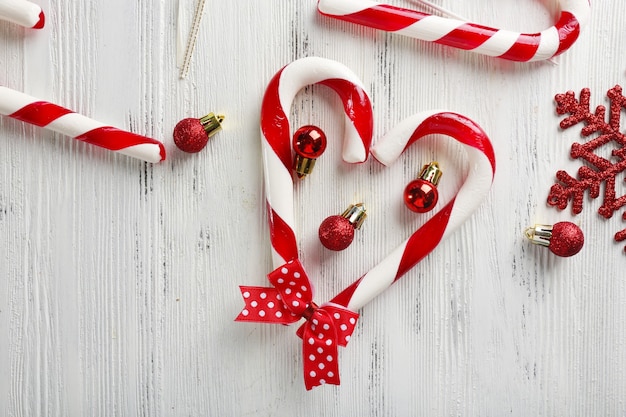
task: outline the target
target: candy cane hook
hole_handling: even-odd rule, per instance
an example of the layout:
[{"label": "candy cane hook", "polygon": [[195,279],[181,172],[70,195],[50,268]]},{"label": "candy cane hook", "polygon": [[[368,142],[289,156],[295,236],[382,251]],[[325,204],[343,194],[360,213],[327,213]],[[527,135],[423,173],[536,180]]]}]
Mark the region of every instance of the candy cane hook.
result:
[{"label": "candy cane hook", "polygon": [[0,0],[0,19],[8,21],[29,28],[39,29],[44,27],[45,21],[44,14],[40,6],[31,2],[24,0]]},{"label": "candy cane hook", "polygon": [[582,28],[589,21],[590,7],[590,0],[561,0],[561,14],[555,25],[539,33],[522,33],[492,28],[460,20],[436,16],[387,4],[378,3],[372,0],[318,0],[318,10],[321,14],[338,19],[378,29],[397,33],[417,39],[438,43],[486,55],[510,60],[527,62],[549,59],[566,51],[577,39]]},{"label": "candy cane hook", "polygon": [[489,192],[495,171],[495,157],[493,148],[486,134],[475,122],[464,116],[455,113],[443,111],[426,111],[407,118],[384,136],[372,150],[374,157],[385,165],[390,165],[412,144],[428,134],[442,134],[452,137],[464,146],[469,160],[469,172],[463,184],[455,196],[436,214],[377,265],[330,301],[355,312],[385,290],[419,262],[443,240],[459,227],[477,208]]},{"label": "candy cane hook", "polygon": [[332,60],[316,57],[309,57],[294,61],[281,69],[271,80],[264,95],[261,113],[261,132],[266,194],[274,266],[276,267],[299,257],[294,230],[294,208],[293,203],[292,148],[289,115],[292,103],[297,93],[306,86],[312,84],[326,85],[335,91],[341,98],[345,114],[345,131],[343,147],[343,160],[349,163],[363,163],[368,157],[373,130],[373,115],[370,100],[361,82],[355,74],[342,64]]}]

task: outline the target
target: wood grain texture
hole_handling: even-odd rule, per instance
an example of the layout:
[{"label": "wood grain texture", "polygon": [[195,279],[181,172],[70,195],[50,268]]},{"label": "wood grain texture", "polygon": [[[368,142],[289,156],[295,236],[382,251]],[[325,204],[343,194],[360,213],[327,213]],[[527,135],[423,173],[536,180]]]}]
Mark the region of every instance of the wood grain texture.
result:
[{"label": "wood grain texture", "polygon": [[[545,201],[557,168],[575,172],[578,163],[569,159],[569,145],[580,138],[578,128],[559,130],[553,95],[590,86],[593,105],[606,104],[605,91],[624,80],[626,59],[621,52],[626,33],[626,17],[619,2],[593,2],[591,21],[574,47],[551,63],[515,64],[320,17],[314,3],[279,0],[208,2],[187,80],[179,80],[176,65],[177,1],[70,0],[59,2],[41,1],[48,23],[40,32],[0,23],[0,83],[62,105],[104,122],[164,140],[169,158],[158,166],[142,163],[6,118],[0,118],[0,395],[0,415],[5,416],[436,416],[626,416],[626,289],[623,246],[613,241],[613,234],[625,226],[620,214],[606,221],[596,213],[601,201],[587,200],[579,217],[547,207]],[[419,111],[441,108],[459,112],[478,122],[493,139],[498,169],[490,196],[468,222],[395,285],[365,307],[351,342],[340,354],[341,386],[304,391],[300,342],[293,327],[233,323],[242,305],[237,285],[265,285],[270,266],[258,124],[261,99],[267,82],[281,66],[307,55],[339,60],[358,74],[371,94],[375,111],[375,141],[399,121]],[[440,189],[442,202],[454,196],[467,169],[463,150],[444,137],[430,137],[388,169],[373,161],[351,168],[340,162],[342,119],[340,104],[332,90],[312,86],[298,95],[292,110],[294,125],[319,124],[331,140],[313,175],[296,185],[297,229],[303,263],[315,282],[317,299],[325,301],[368,270],[430,216],[412,216],[402,207],[401,190],[424,163],[436,158],[445,170]],[[533,33],[551,25],[559,10],[554,1],[511,0],[436,3],[478,23]],[[529,224],[573,220],[583,227],[587,243],[581,255],[561,260],[523,240],[522,231]],[[350,249],[332,254],[320,246],[316,233],[321,220],[357,201],[365,202],[369,216]],[[184,155],[174,147],[170,132],[181,118],[202,116],[211,110],[227,114],[223,129],[200,154]],[[195,1],[184,0],[182,21],[191,24]],[[397,6],[418,7],[414,2],[397,0]]]}]

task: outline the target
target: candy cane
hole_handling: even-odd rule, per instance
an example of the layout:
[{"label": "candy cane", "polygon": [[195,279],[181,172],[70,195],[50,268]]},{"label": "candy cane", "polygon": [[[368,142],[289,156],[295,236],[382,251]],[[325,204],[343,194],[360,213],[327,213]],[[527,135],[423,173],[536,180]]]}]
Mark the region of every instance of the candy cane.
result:
[{"label": "candy cane", "polygon": [[555,25],[539,33],[528,34],[491,28],[476,24],[454,19],[441,17],[380,3],[370,0],[318,0],[318,9],[321,14],[342,20],[378,29],[397,33],[418,39],[442,44],[487,55],[515,61],[535,61],[549,59],[566,51],[577,39],[581,29],[589,20],[590,8],[590,0],[561,0],[561,14]]},{"label": "candy cane", "polygon": [[165,158],[165,149],[163,144],[157,140],[108,126],[58,105],[43,101],[0,85],[0,114],[48,129],[122,154],[153,163],[159,162]]},{"label": "candy cane", "polygon": [[274,266],[278,266],[298,257],[298,253],[294,229],[293,185],[292,166],[293,159],[289,117],[291,105],[297,93],[306,86],[312,84],[322,84],[331,88],[341,97],[345,113],[345,133],[343,151],[343,160],[349,163],[363,163],[368,157],[373,129],[373,116],[370,100],[361,82],[353,72],[339,62],[317,57],[309,57],[294,61],[281,69],[271,80],[264,95],[261,113],[261,130],[266,192]]},{"label": "candy cane", "polygon": [[24,0],[0,0],[0,19],[8,21],[29,28],[39,29],[44,27],[45,19],[44,14],[40,6],[31,2]]},{"label": "candy cane", "polygon": [[430,111],[420,113],[404,120],[391,131],[371,150],[376,159],[385,165],[391,165],[412,143],[429,134],[442,134],[454,138],[464,146],[468,156],[470,169],[465,181],[455,196],[435,215],[372,269],[330,301],[355,312],[382,292],[406,273],[463,223],[479,205],[486,196],[491,186],[495,172],[495,157],[493,148],[486,134],[476,123],[464,116],[455,113],[442,111]]}]

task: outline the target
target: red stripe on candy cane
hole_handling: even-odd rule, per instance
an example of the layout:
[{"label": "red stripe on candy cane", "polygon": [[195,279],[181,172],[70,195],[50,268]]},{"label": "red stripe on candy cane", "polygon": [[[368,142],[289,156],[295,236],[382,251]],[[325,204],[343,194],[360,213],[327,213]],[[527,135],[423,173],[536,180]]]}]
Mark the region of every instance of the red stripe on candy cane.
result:
[{"label": "red stripe on candy cane", "polygon": [[495,173],[495,154],[490,142],[486,140],[487,136],[480,126],[470,120],[466,117],[453,112],[438,112],[424,119],[417,127],[409,138],[405,149],[424,136],[428,134],[439,134],[449,136],[454,138],[459,142],[465,145],[470,146],[479,150],[486,155],[492,167],[492,169]]},{"label": "red stripe on candy cane", "polygon": [[536,54],[541,42],[541,34],[533,34],[525,35],[521,34],[515,44],[506,52],[498,57],[500,58],[515,61],[525,62],[531,60]]},{"label": "red stripe on candy cane", "polygon": [[566,11],[563,11],[559,20],[555,26],[557,28],[559,35],[559,48],[555,55],[558,55],[571,47],[580,34],[581,25],[577,18],[573,14]]},{"label": "red stripe on candy cane", "polygon": [[403,8],[385,4],[379,4],[372,7],[353,13],[345,15],[327,15],[338,19],[386,31],[393,32],[400,30],[417,22],[430,15],[424,13],[415,11],[411,11]]},{"label": "red stripe on candy cane", "polygon": [[74,113],[72,111],[63,107],[44,101],[38,101],[27,105],[13,113],[8,115],[8,116],[21,121],[39,126],[40,127],[44,127],[56,119],[70,113]]},{"label": "red stripe on candy cane", "polygon": [[498,32],[499,30],[471,23],[467,23],[451,31],[451,32],[440,39],[433,41],[436,43],[454,47],[465,50],[472,50],[482,45]]},{"label": "red stripe on candy cane", "polygon": [[280,102],[279,93],[280,77],[285,68],[281,68],[271,79],[266,89],[261,110],[261,123],[260,121],[262,135],[267,138],[271,138],[268,142],[272,149],[277,155],[285,167],[289,169],[292,163],[291,136],[289,122],[286,114]]},{"label": "red stripe on candy cane", "polygon": [[411,269],[432,251],[440,242],[448,223],[455,200],[454,198],[448,203],[421,228],[419,233],[414,234],[408,239],[407,246],[408,250],[405,250],[399,265],[394,282],[400,278]]},{"label": "red stripe on candy cane", "polygon": [[159,146],[161,159],[165,159],[165,150],[163,145],[158,141],[130,132],[124,131],[114,127],[105,126],[87,132],[81,135],[75,137],[75,139],[101,147],[113,151],[118,151],[139,145],[146,144],[155,145]]},{"label": "red stripe on candy cane", "polygon": [[370,99],[366,92],[360,87],[347,80],[341,79],[327,79],[318,83],[327,86],[333,89],[340,98],[343,105],[345,114],[350,118],[362,141],[365,149],[369,150],[371,144],[373,133],[373,123]]},{"label": "red stripe on candy cane", "polygon": [[288,224],[267,204],[268,216],[268,220],[270,227],[270,240],[273,248],[281,258],[290,260],[298,258],[298,251],[296,237],[294,232]]},{"label": "red stripe on candy cane", "polygon": [[37,22],[34,26],[31,27],[34,29],[40,29],[44,27],[45,23],[45,16],[43,11],[41,11],[39,15],[39,18]]}]

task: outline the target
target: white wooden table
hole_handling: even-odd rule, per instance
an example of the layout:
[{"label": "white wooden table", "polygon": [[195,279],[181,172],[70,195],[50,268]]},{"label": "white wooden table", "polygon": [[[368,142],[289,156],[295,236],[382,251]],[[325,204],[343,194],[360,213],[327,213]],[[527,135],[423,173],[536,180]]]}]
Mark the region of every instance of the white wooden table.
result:
[{"label": "white wooden table", "polygon": [[[569,159],[570,143],[581,140],[579,126],[561,132],[553,98],[557,93],[591,87],[592,105],[607,104],[606,90],[625,80],[626,13],[619,1],[593,2],[591,21],[572,48],[551,63],[512,63],[360,27],[319,16],[314,2],[276,0],[208,2],[188,78],[180,81],[175,63],[178,1],[38,1],[47,13],[46,27],[38,32],[0,23],[0,84],[61,104],[99,120],[165,141],[168,160],[153,166],[5,118],[0,119],[0,410],[1,416],[499,416],[626,416],[626,257],[612,235],[626,226],[619,213],[607,221],[596,213],[601,201],[586,199],[580,216],[545,205],[558,168],[574,174],[580,163]],[[418,111],[441,108],[464,114],[479,123],[493,139],[498,169],[491,193],[469,221],[396,284],[361,310],[361,319],[348,347],[340,350],[341,385],[304,390],[300,341],[292,327],[234,323],[242,304],[237,285],[266,285],[265,276],[271,269],[258,124],[262,95],[269,80],[281,66],[304,56],[319,56],[341,61],[361,77],[375,104],[375,141],[399,121]],[[313,175],[296,185],[297,225],[303,263],[314,279],[319,300],[327,300],[366,271],[431,215],[411,215],[402,205],[401,190],[423,164],[436,159],[442,164],[441,199],[450,199],[463,181],[464,156],[446,137],[430,137],[393,168],[385,169],[374,160],[354,168],[340,162],[341,105],[329,89],[318,87],[303,90],[293,108],[295,125],[320,124],[331,140]],[[437,0],[437,4],[479,23],[532,33],[548,27],[559,12],[554,4],[525,0]],[[565,260],[523,240],[526,225],[571,220],[582,226],[587,243],[579,255]],[[370,213],[351,248],[336,254],[321,247],[316,234],[321,220],[360,200]],[[183,117],[200,117],[211,110],[226,114],[224,128],[200,154],[185,155],[173,146],[172,128]],[[182,0],[186,35],[196,2]],[[407,0],[396,5],[419,8]]]}]

